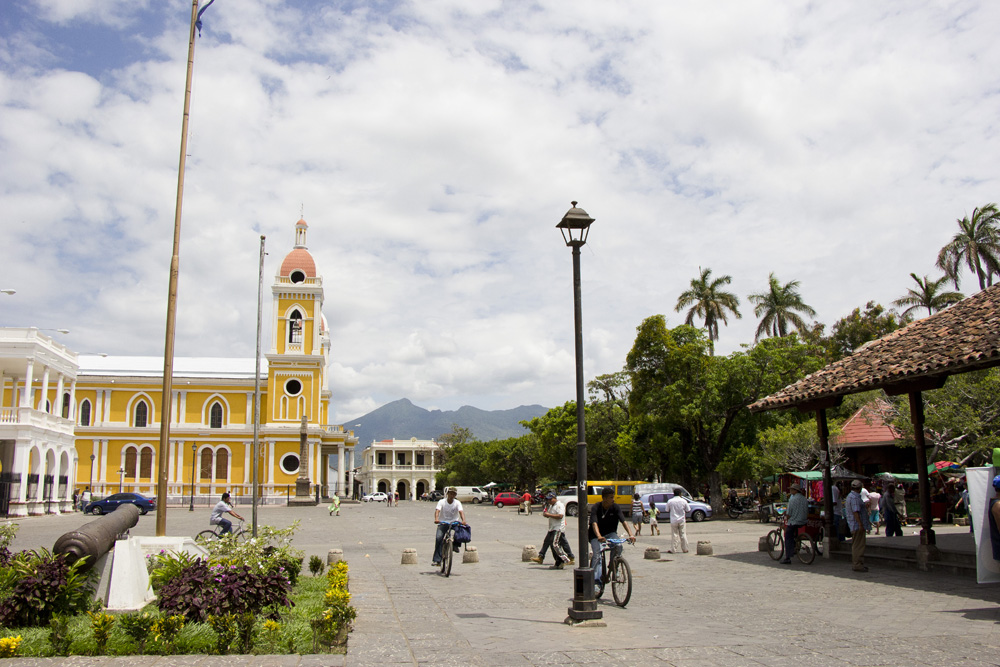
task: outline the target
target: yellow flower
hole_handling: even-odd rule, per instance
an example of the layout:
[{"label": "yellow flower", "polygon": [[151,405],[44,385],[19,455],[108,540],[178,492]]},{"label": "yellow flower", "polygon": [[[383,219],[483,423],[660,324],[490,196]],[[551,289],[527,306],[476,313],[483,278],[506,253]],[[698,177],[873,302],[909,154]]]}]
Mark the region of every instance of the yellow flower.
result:
[{"label": "yellow flower", "polygon": [[9,658],[14,657],[17,655],[22,639],[21,635],[14,637],[8,637],[0,638],[0,658]]}]

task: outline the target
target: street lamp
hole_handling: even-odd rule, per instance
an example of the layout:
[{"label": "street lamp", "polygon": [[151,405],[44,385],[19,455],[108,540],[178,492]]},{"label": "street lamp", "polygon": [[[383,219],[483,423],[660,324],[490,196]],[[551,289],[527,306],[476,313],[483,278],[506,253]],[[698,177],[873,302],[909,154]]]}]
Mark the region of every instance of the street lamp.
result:
[{"label": "street lamp", "polygon": [[62,334],[69,334],[70,330],[62,328],[39,328],[38,331],[47,331],[56,332]]},{"label": "street lamp", "polygon": [[90,482],[89,489],[93,494],[93,485],[94,467],[95,455],[92,453],[89,458],[91,463],[90,472]]},{"label": "street lamp", "polygon": [[125,473],[125,471],[123,467],[122,467],[117,471],[120,477],[120,481],[119,492],[120,494],[123,490],[123,481]]},{"label": "street lamp", "polygon": [[195,476],[196,454],[197,445],[192,443],[192,459],[191,482],[191,495],[189,509],[190,513],[194,511],[194,492]]},{"label": "street lamp", "polygon": [[578,539],[579,566],[574,570],[574,587],[573,606],[568,609],[569,622],[576,623],[601,619],[604,615],[597,609],[593,570],[590,566],[588,532],[588,510],[586,489],[587,473],[587,457],[585,437],[585,416],[583,364],[582,322],[580,263],[580,248],[586,243],[590,226],[595,221],[573,200],[572,207],[563,217],[558,225],[566,245],[572,248],[573,268],[575,348],[576,374],[576,402],[578,439],[576,468],[578,520]]},{"label": "street lamp", "polygon": [[0,293],[3,293],[8,295],[12,295],[16,294],[16,290],[14,289],[4,288],[6,289],[0,289]]}]

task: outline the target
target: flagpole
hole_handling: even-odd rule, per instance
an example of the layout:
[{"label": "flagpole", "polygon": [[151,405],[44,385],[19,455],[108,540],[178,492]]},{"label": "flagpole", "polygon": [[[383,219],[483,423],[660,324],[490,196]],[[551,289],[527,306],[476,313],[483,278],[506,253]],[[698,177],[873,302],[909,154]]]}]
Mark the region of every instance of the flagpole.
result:
[{"label": "flagpole", "polygon": [[176,305],[179,270],[179,252],[182,204],[193,70],[196,28],[199,0],[192,0],[192,6],[182,124],[174,225],[173,248],[170,266],[164,356],[164,363],[160,418],[160,442],[157,463],[156,520],[156,536],[166,536],[166,514],[168,458],[168,447],[173,406],[172,381],[176,319]]},{"label": "flagpole", "polygon": [[260,235],[260,244],[257,322],[256,338],[254,412],[252,455],[253,460],[252,473],[252,536],[256,538],[258,526],[259,452],[260,404],[260,373],[262,314],[263,272],[265,252],[265,235]]}]

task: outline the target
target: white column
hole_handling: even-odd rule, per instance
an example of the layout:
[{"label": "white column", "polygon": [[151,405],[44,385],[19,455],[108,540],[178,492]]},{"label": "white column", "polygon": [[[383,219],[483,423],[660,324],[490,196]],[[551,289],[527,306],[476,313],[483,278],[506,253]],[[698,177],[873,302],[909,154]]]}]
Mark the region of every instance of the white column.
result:
[{"label": "white column", "polygon": [[252,442],[243,441],[244,451],[244,484],[252,484],[252,448]]},{"label": "white column", "polygon": [[99,470],[99,480],[102,486],[102,491],[105,491],[105,486],[109,483],[108,476],[108,440],[106,439],[98,440],[100,452],[99,459],[100,463]]},{"label": "white column", "polygon": [[[102,408],[102,425],[110,421],[110,409],[112,389],[106,389],[102,391],[103,395]],[[127,416],[126,421],[127,423]]]},{"label": "white column", "polygon": [[6,386],[6,377],[2,370],[0,370],[0,408],[4,407],[4,402]]},{"label": "white column", "polygon": [[275,479],[274,471],[275,469],[275,450],[276,442],[272,440],[267,443],[268,457],[268,464],[267,468],[268,472],[268,481],[273,484]]},{"label": "white column", "polygon": [[[62,417],[63,396],[64,388],[64,376],[61,372],[57,374],[57,380],[56,399],[53,414]],[[69,406],[67,406],[67,417],[69,414]]]},{"label": "white column", "polygon": [[254,396],[253,392],[247,392],[246,397],[246,414],[245,425],[253,425],[253,407],[254,403],[253,396]]},{"label": "white column", "polygon": [[69,418],[72,422],[76,423],[77,407],[76,409],[75,392],[77,383],[77,379],[72,379],[70,385],[70,397]]},{"label": "white column", "polygon": [[51,413],[51,403],[47,410],[45,403],[48,399],[48,393],[50,370],[46,364],[43,368],[41,395],[39,400],[37,410],[52,414]]},{"label": "white column", "polygon": [[338,446],[337,475],[337,494],[340,496],[344,496],[345,469],[346,459],[346,454],[344,445],[341,442]]},{"label": "white column", "polygon": [[30,359],[27,362],[26,374],[24,380],[24,390],[21,396],[20,406],[28,408],[32,407],[32,394],[33,372],[34,361]]},{"label": "white column", "polygon": [[187,390],[183,390],[179,392],[180,394],[180,402],[179,400],[180,407],[180,411],[178,417],[178,424],[182,424],[186,423],[187,401]]}]

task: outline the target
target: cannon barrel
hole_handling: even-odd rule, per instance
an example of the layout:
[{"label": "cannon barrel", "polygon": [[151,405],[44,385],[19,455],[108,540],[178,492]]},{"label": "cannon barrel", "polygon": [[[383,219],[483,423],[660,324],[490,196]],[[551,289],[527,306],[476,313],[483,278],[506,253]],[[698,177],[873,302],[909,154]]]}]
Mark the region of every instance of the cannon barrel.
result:
[{"label": "cannon barrel", "polygon": [[79,529],[65,533],[57,539],[53,548],[54,553],[67,555],[68,562],[72,563],[84,557],[88,557],[83,567],[85,571],[91,569],[98,559],[113,548],[117,536],[137,525],[140,513],[138,508],[131,504],[122,504],[112,512],[83,525]]}]

